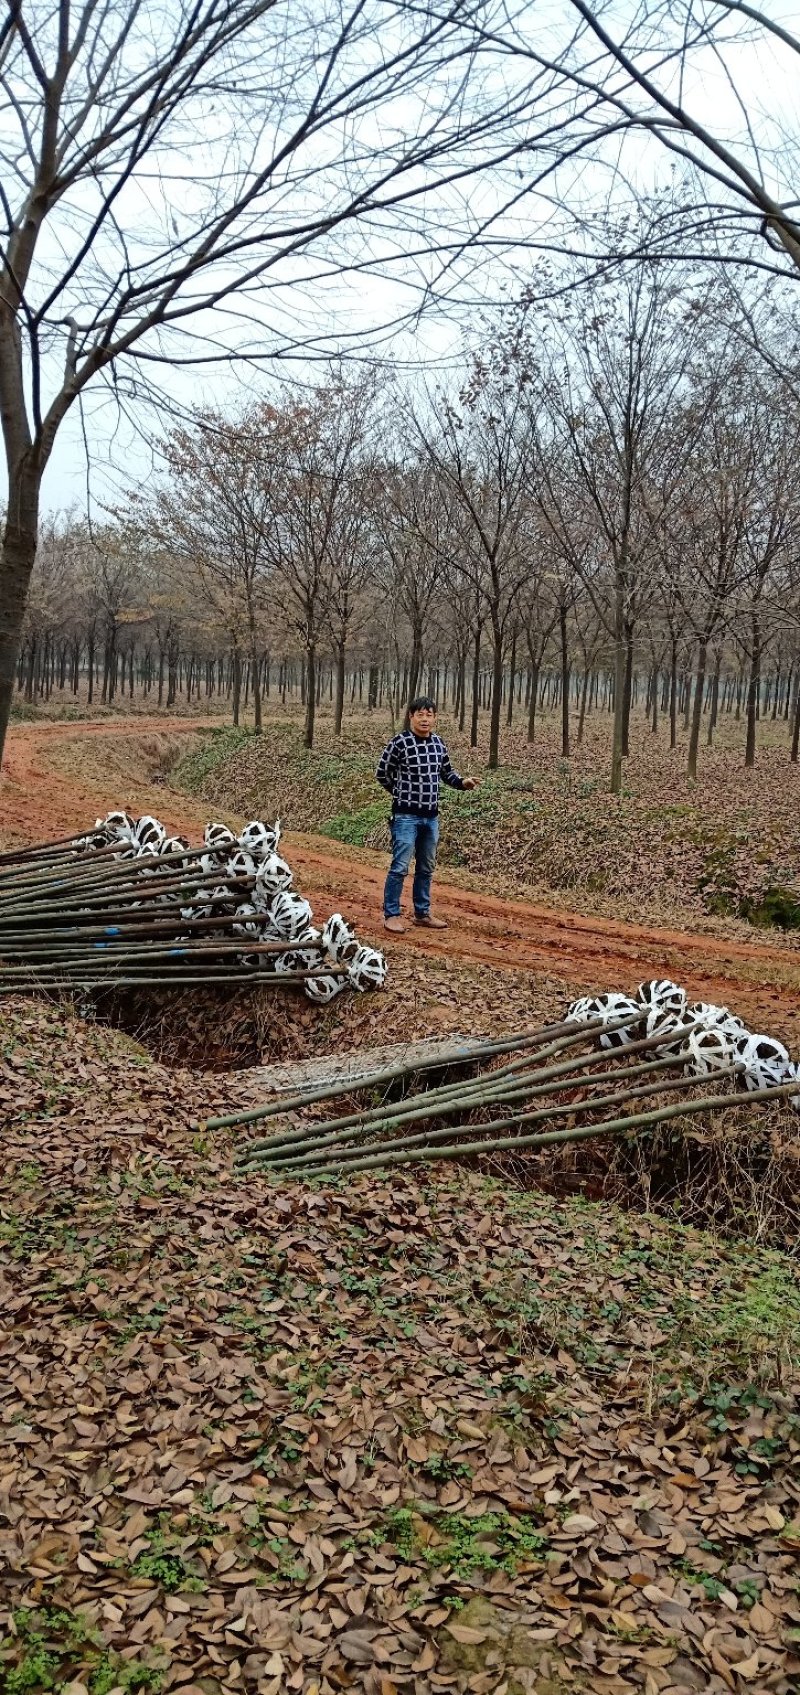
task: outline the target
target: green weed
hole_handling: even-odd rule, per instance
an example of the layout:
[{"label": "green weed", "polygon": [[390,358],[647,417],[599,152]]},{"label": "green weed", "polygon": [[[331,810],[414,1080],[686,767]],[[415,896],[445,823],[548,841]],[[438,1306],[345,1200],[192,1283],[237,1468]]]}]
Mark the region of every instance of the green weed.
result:
[{"label": "green weed", "polygon": [[254,732],[248,728],[221,727],[207,729],[201,746],[185,756],[177,763],[172,773],[172,781],[192,792],[202,792],[204,783],[236,753],[254,739]]},{"label": "green weed", "polygon": [[505,1512],[484,1514],[471,1519],[462,1514],[428,1513],[421,1507],[399,1507],[389,1514],[386,1524],[386,1537],[397,1549],[404,1560],[423,1564],[431,1568],[448,1568],[455,1576],[467,1577],[478,1571],[489,1573],[500,1570],[513,1575],[523,1564],[540,1563],[548,1545],[547,1538],[530,1515],[515,1516]]},{"label": "green weed", "polygon": [[356,811],[343,813],[321,824],[320,831],[324,836],[355,846],[365,846],[370,836],[387,822],[387,799],[383,798],[360,808]]},{"label": "green weed", "polygon": [[168,1594],[180,1592],[200,1592],[206,1587],[204,1577],[193,1571],[176,1545],[180,1541],[169,1527],[169,1516],[161,1513],[158,1525],[147,1533],[148,1549],[140,1552],[131,1568],[133,1576],[147,1579],[158,1584]]},{"label": "green weed", "polygon": [[[12,1614],[15,1637],[5,1637],[0,1650],[0,1680],[5,1695],[46,1695],[49,1691],[58,1692],[79,1674],[91,1695],[108,1695],[112,1688],[121,1688],[129,1695],[139,1692],[156,1695],[163,1680],[163,1670],[136,1660],[127,1660],[105,1645],[102,1635],[82,1615],[45,1605],[39,1608],[20,1608]],[[14,1666],[4,1656],[15,1643],[22,1652]]]}]

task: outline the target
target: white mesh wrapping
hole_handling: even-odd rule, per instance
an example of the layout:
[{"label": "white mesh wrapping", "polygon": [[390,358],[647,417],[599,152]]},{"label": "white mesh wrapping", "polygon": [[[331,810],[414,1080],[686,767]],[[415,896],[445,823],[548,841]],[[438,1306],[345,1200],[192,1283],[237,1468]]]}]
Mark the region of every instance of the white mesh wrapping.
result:
[{"label": "white mesh wrapping", "polygon": [[682,1019],[687,1007],[687,996],[684,989],[669,979],[653,979],[640,984],[636,992],[636,1001],[646,1012],[648,1019],[653,1014],[672,1017],[676,1022]]},{"label": "white mesh wrapping", "polygon": [[289,889],[293,881],[293,873],[287,862],[276,853],[272,853],[256,868],[256,885],[253,897],[257,904],[262,901],[268,903],[272,896],[279,891]]},{"label": "white mesh wrapping", "polygon": [[348,986],[346,976],[338,977],[331,975],[310,979],[305,983],[304,988],[307,997],[318,1004],[325,1004],[334,998]]},{"label": "white mesh wrapping", "polygon": [[690,1032],[681,1048],[681,1056],[685,1058],[685,1070],[688,1075],[701,1077],[711,1073],[729,1069],[737,1058],[736,1038],[721,1026],[713,1025],[706,1028],[699,1026]]},{"label": "white mesh wrapping", "polygon": [[385,982],[387,973],[387,963],[384,956],[378,950],[365,946],[357,948],[348,965],[348,980],[353,988],[360,992],[382,988]]},{"label": "white mesh wrapping", "polygon": [[312,970],[320,965],[320,958],[318,950],[314,949],[295,948],[275,957],[273,967],[276,974],[282,975],[308,970]]},{"label": "white mesh wrapping", "polygon": [[744,1065],[744,1079],[746,1087],[751,1090],[773,1087],[785,1082],[792,1081],[796,1073],[785,1046],[775,1038],[746,1032],[737,1042],[736,1050]]},{"label": "white mesh wrapping", "polygon": [[288,942],[298,940],[308,927],[312,914],[310,903],[302,897],[288,890],[283,890],[274,895],[269,907],[267,918],[271,929],[277,937],[284,939]]},{"label": "white mesh wrapping", "polygon": [[280,837],[280,826],[278,821],[273,827],[260,820],[252,820],[245,825],[238,838],[239,846],[256,860],[260,862],[276,851]]},{"label": "white mesh wrapping", "polygon": [[237,843],[235,833],[222,823],[208,822],[204,830],[204,842],[209,848],[234,850]]},{"label": "white mesh wrapping", "polygon": [[227,858],[225,865],[226,874],[233,878],[255,878],[256,872],[256,865],[251,855],[242,849],[238,849]]},{"label": "white mesh wrapping", "polygon": [[339,913],[334,913],[328,919],[323,927],[322,934],[323,945],[328,953],[337,964],[345,961],[353,957],[358,947],[358,943],[354,932]]}]

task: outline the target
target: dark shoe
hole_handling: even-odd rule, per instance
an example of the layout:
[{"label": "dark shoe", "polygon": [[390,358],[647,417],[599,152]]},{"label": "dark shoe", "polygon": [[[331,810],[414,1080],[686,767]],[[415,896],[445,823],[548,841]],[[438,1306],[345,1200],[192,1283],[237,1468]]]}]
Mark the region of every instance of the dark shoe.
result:
[{"label": "dark shoe", "polygon": [[415,916],[414,923],[419,926],[438,929],[443,929],[448,927],[447,921],[426,914],[421,916]]},{"label": "dark shoe", "polygon": [[404,933],[407,927],[401,916],[384,916],[384,929],[392,933]]}]

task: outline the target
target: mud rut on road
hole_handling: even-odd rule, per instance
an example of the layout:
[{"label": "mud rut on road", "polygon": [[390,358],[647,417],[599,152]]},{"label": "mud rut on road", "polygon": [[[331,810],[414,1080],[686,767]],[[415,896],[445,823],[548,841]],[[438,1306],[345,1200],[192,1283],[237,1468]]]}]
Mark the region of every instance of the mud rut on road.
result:
[{"label": "mud rut on road", "polygon": [[[381,924],[381,898],[385,868],[380,858],[315,836],[285,833],[285,847],[299,886],[321,912],[342,908],[364,936],[394,954],[412,952],[496,971],[532,973],[591,990],[630,989],[645,976],[673,976],[698,998],[727,1002],[755,1026],[796,1041],[800,1038],[800,953],[761,940],[750,942],[591,917],[527,901],[508,900],[448,883],[445,871],[436,882],[436,909],[451,925],[443,933],[411,930],[387,947]],[[155,716],[14,725],[9,732],[0,790],[0,838],[5,846],[50,839],[82,829],[110,806],[124,806],[136,813],[153,812],[196,841],[208,814],[207,804],[152,778],[163,737],[163,751],[219,721]],[[58,766],[68,751],[67,770]]]}]

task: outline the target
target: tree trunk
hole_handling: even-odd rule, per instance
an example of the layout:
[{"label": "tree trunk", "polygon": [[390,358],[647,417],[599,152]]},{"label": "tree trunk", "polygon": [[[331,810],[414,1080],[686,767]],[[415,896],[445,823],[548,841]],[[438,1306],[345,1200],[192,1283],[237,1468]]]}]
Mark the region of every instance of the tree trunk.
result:
[{"label": "tree trunk", "polygon": [[499,748],[503,677],[503,649],[502,632],[496,627],[493,631],[493,654],[492,687],[490,707],[490,730],[488,767],[493,770],[498,768],[499,761]]},{"label": "tree trunk", "polygon": [[630,725],[633,683],[633,632],[631,628],[626,628],[625,643],[625,665],[623,699],[622,734],[622,751],[623,757],[628,757],[630,748]]},{"label": "tree trunk", "polygon": [[39,509],[40,475],[29,468],[16,466],[10,470],[5,522],[0,560],[0,761],[2,756],[13,699],[18,655],[24,621],[27,595],[36,553]]},{"label": "tree trunk", "polygon": [[707,736],[707,745],[711,748],[718,720],[721,664],[721,653],[718,649],[715,661],[715,668],[712,681],[711,700],[708,731]]},{"label": "tree trunk", "polygon": [[418,691],[423,662],[422,632],[415,628],[412,632],[412,650],[408,680],[408,695],[406,704],[415,697]]},{"label": "tree trunk", "polygon": [[752,635],[751,658],[747,692],[745,768],[752,769],[755,764],[756,742],[756,733],[761,675],[761,641],[760,618],[758,612],[752,614]]},{"label": "tree trunk", "polygon": [[683,701],[684,707],[684,719],[683,728],[686,733],[690,727],[692,712],[692,684],[691,657],[690,655],[690,668],[685,672]]},{"label": "tree trunk", "polygon": [[798,763],[798,754],[800,747],[800,675],[795,685],[794,704],[792,738],[790,759],[792,763]]},{"label": "tree trunk", "polygon": [[305,686],[306,706],[304,726],[303,745],[308,749],[313,748],[315,724],[317,685],[316,647],[311,644],[307,646],[305,660]]},{"label": "tree trunk", "polygon": [[255,630],[251,628],[251,676],[253,697],[254,729],[255,734],[262,734],[262,690],[260,657],[258,651],[257,638]]},{"label": "tree trunk", "polygon": [[582,681],[577,739],[578,746],[582,745],[583,740],[591,671],[588,664],[584,669]]},{"label": "tree trunk", "polygon": [[24,696],[26,703],[32,703],[34,695],[34,681],[38,651],[38,639],[35,635],[31,637],[28,643]]},{"label": "tree trunk", "polygon": [[569,687],[570,689],[570,675],[568,645],[567,616],[566,608],[562,605],[559,610],[560,649],[561,653],[561,681],[562,757],[568,758],[570,754]]},{"label": "tree trunk", "polygon": [[677,640],[673,637],[671,641],[671,651],[669,689],[670,748],[674,749],[677,744],[677,718],[678,696],[677,659]]},{"label": "tree trunk", "polygon": [[513,721],[514,699],[516,676],[516,653],[517,635],[515,629],[512,635],[508,692],[508,698],[506,722],[510,727]]},{"label": "tree trunk", "polygon": [[704,637],[699,644],[693,708],[688,756],[687,771],[690,778],[696,779],[699,742],[701,725],[707,656],[707,643]]},{"label": "tree trunk", "polygon": [[612,794],[620,794],[622,789],[622,762],[624,754],[624,704],[626,665],[626,653],[624,609],[624,576],[618,569],[615,587],[615,658],[614,681],[614,712],[612,736],[611,790]]},{"label": "tree trunk", "polygon": [[529,744],[533,744],[535,740],[535,734],[536,716],[538,703],[540,667],[538,661],[532,661],[531,686],[528,717],[527,738]]},{"label": "tree trunk", "polygon": [[458,729],[463,732],[465,726],[466,708],[466,670],[467,652],[465,647],[459,654],[458,665],[459,669],[458,673],[459,679],[458,683],[459,693],[458,718]]},{"label": "tree trunk", "polygon": [[345,689],[345,662],[346,658],[344,641],[337,643],[335,659],[335,687],[334,710],[334,734],[338,736],[342,734],[343,713]]},{"label": "tree trunk", "polygon": [[238,727],[240,722],[242,675],[240,650],[236,646],[233,651],[233,695],[232,706],[234,727]]},{"label": "tree trunk", "polygon": [[479,701],[481,632],[479,628],[474,636],[472,684],[471,717],[470,745],[473,749],[478,746],[478,723]]}]

